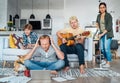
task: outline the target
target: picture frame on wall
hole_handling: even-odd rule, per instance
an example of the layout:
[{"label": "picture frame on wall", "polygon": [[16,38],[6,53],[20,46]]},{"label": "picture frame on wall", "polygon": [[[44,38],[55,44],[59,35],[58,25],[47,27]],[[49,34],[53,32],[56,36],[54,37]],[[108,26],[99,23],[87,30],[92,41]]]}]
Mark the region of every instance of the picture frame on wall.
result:
[{"label": "picture frame on wall", "polygon": [[52,29],[52,19],[43,19],[42,22],[42,29]]}]

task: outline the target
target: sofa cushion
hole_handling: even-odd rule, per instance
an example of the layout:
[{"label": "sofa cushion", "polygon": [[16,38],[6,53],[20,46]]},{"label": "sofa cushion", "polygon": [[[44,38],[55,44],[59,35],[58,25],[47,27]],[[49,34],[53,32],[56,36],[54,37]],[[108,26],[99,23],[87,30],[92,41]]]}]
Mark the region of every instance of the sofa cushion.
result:
[{"label": "sofa cushion", "polygon": [[9,44],[10,48],[16,48],[14,39],[13,38],[12,33],[9,37]]},{"label": "sofa cushion", "polygon": [[80,61],[78,59],[78,55],[74,54],[67,54],[68,60],[71,61]]}]

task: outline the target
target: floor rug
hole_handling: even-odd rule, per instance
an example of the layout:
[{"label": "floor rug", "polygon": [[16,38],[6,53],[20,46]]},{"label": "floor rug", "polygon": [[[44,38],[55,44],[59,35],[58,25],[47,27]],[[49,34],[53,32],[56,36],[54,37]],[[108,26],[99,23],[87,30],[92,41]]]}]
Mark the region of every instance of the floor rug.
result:
[{"label": "floor rug", "polygon": [[[112,70],[104,71],[96,71],[93,69],[89,69],[89,68],[85,70],[87,72],[84,74],[80,74],[79,69],[75,68],[77,69],[71,69],[66,72],[66,73],[62,71],[60,71],[58,72],[58,76],[68,75],[74,77],[119,77],[120,75],[120,73],[118,73]],[[13,69],[14,68],[3,68],[5,69],[0,68],[0,75],[15,75],[15,73]],[[22,72],[21,75],[23,75]]]},{"label": "floor rug", "polygon": [[81,74],[79,70],[80,69],[72,69],[68,70],[65,74],[63,71],[59,71],[59,75],[58,73],[59,76],[65,75],[68,75],[74,77],[115,77],[120,76],[120,73],[118,73],[114,71],[109,69],[108,71],[97,71],[93,69],[89,69],[89,68],[85,70],[86,73],[85,74]]}]

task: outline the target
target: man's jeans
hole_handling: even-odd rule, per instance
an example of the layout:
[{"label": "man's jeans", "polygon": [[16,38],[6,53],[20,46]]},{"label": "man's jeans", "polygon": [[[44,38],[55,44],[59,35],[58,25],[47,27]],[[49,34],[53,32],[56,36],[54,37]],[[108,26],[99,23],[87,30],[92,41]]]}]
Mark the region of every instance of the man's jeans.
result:
[{"label": "man's jeans", "polygon": [[65,60],[58,60],[55,62],[43,62],[31,60],[25,60],[24,64],[28,69],[33,70],[45,70],[43,69],[48,70],[59,70],[64,67],[65,62],[63,61]]},{"label": "man's jeans", "polygon": [[107,35],[103,35],[105,36],[101,37],[100,41],[100,45],[101,51],[102,52],[104,56],[107,61],[111,61],[111,49],[110,49],[112,38],[108,38],[107,40]]},{"label": "man's jeans", "polygon": [[78,56],[79,61],[79,65],[84,65],[85,64],[84,59],[84,46],[81,44],[78,43],[72,46],[67,46],[66,44],[62,44],[60,47],[61,51],[64,52],[65,59],[64,57],[65,64],[65,67],[69,66],[69,62],[67,56],[67,54],[77,54]]}]

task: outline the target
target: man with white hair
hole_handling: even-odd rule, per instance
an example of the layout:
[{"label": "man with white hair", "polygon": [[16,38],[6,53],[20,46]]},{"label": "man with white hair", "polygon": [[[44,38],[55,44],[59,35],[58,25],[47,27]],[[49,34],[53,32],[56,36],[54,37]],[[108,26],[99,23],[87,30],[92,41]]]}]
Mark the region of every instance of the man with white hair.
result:
[{"label": "man with white hair", "polygon": [[[69,62],[67,56],[67,54],[77,54],[78,56],[80,68],[80,73],[84,74],[82,73],[86,72],[84,70],[84,63],[85,65],[84,56],[84,45],[83,47],[85,36],[80,36],[79,34],[83,33],[85,31],[80,27],[79,26],[78,20],[76,16],[71,16],[73,17],[70,17],[69,21],[70,27],[59,30],[57,33],[58,39],[59,37],[62,41],[62,44],[60,46],[61,51],[63,51],[65,56],[64,60],[65,62],[65,67],[64,69],[66,72],[69,68]],[[70,46],[66,45],[67,40],[60,34],[63,33],[72,33],[74,37],[75,36],[77,37],[73,40],[75,40],[75,44]]]}]

